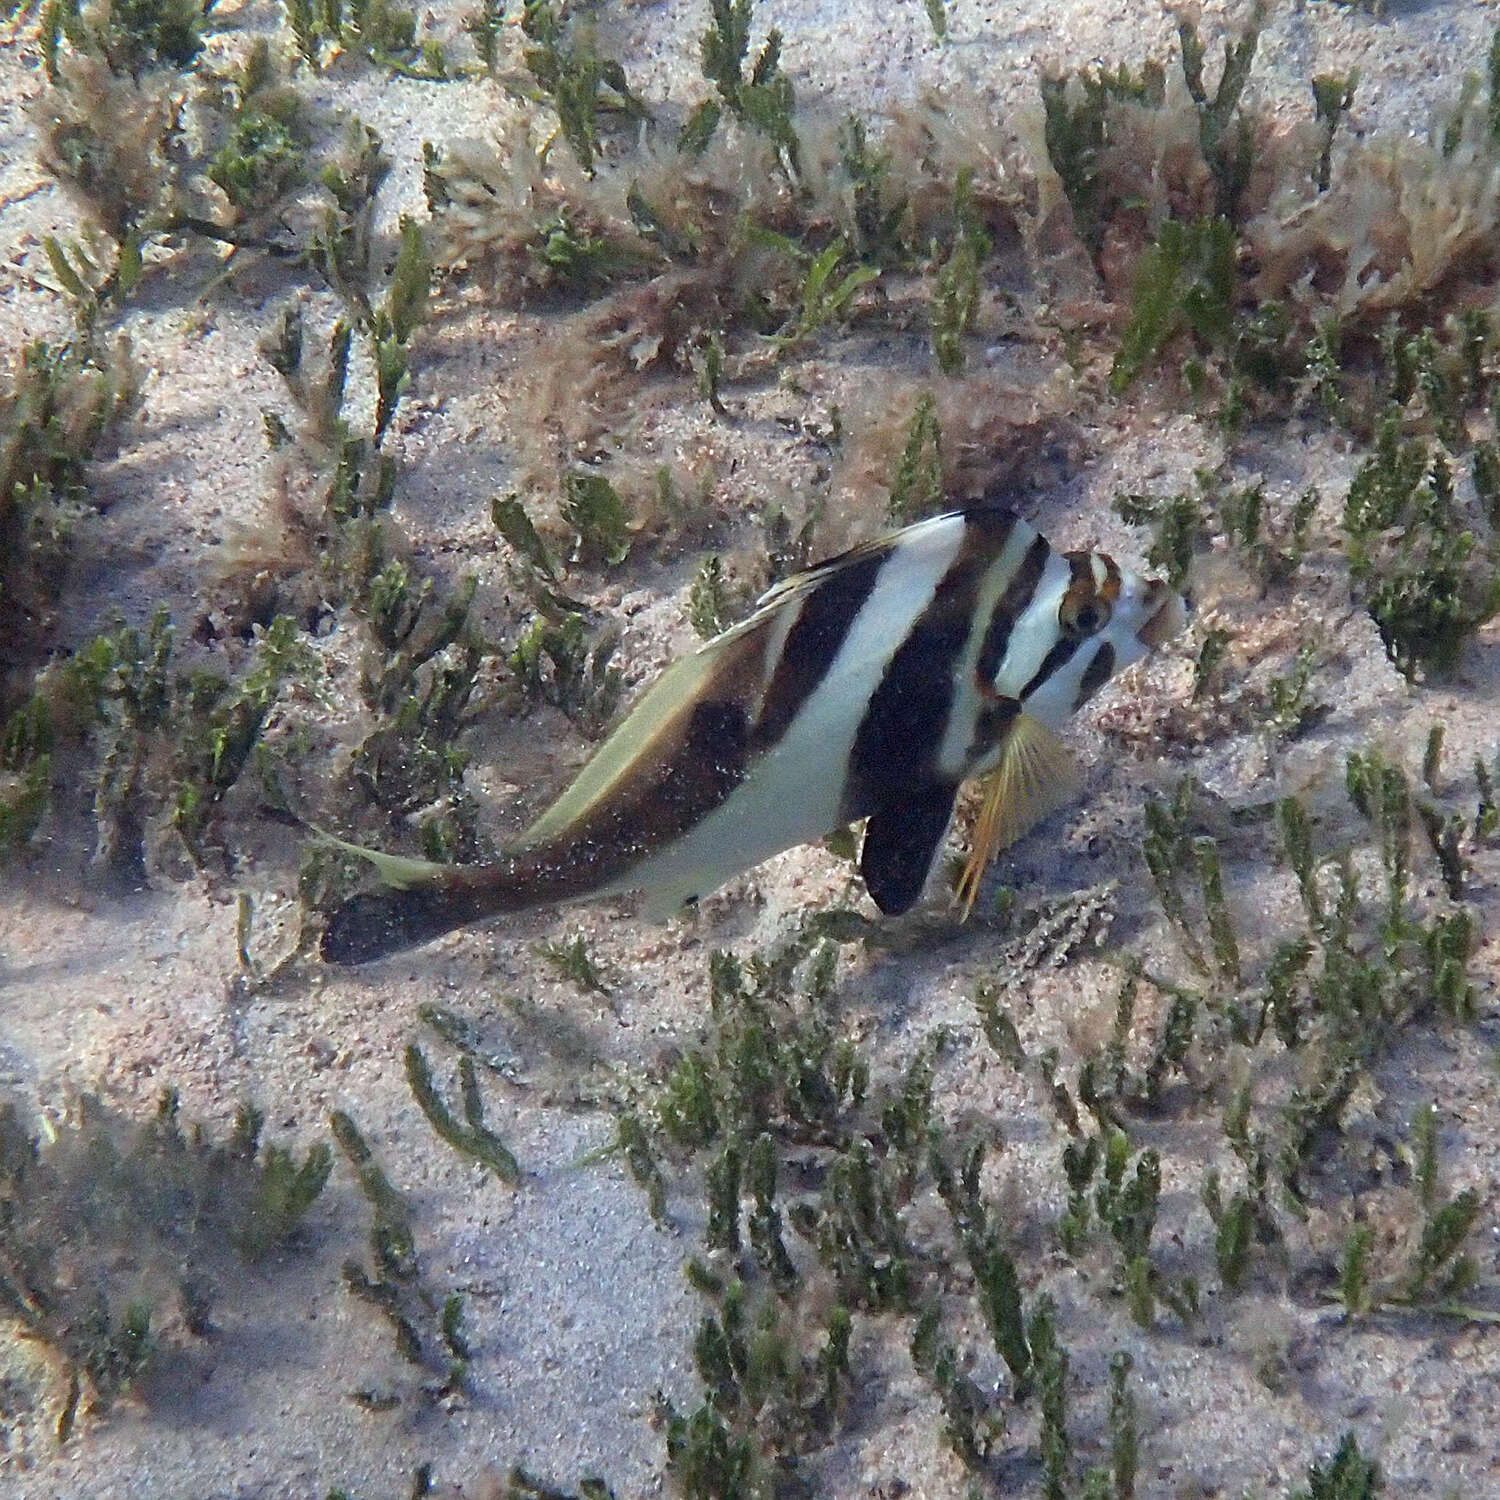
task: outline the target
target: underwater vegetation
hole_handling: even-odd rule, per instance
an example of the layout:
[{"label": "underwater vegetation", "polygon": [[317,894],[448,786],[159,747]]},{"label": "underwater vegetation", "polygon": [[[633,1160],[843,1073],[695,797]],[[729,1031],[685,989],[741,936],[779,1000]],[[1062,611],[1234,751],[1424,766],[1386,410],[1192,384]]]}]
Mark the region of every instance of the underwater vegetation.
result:
[{"label": "underwater vegetation", "polygon": [[[1059,1304],[1076,1305],[1066,1278],[1104,1279],[1139,1326],[1244,1332],[1233,1302],[1288,1278],[1363,1319],[1379,1311],[1490,1318],[1495,1294],[1469,1244],[1480,1217],[1480,1192],[1447,1187],[1439,1158],[1438,1106],[1424,1103],[1409,1122],[1410,1182],[1362,1193],[1357,1219],[1340,1229],[1340,1177],[1366,1147],[1343,1123],[1353,1093],[1412,1026],[1472,1020],[1473,914],[1457,888],[1431,903],[1412,889],[1415,846],[1452,815],[1413,789],[1407,774],[1372,751],[1348,758],[1349,812],[1368,823],[1384,888],[1365,896],[1352,849],[1319,852],[1306,806],[1290,797],[1274,808],[1273,859],[1300,896],[1300,914],[1251,948],[1226,900],[1218,839],[1200,832],[1207,804],[1190,781],[1147,809],[1144,855],[1159,909],[1175,933],[1186,978],[1176,979],[1123,955],[1108,1037],[1065,1071],[1056,1048],[1028,1052],[1013,1020],[1035,975],[1069,955],[1026,932],[1038,910],[1003,919],[1017,938],[972,998],[978,1027],[1000,1065],[1023,1081],[1056,1135],[1061,1212],[1048,1215],[1060,1271],[1039,1269],[998,1192],[1008,1148],[995,1123],[938,1113],[941,1080],[968,1041],[946,1027],[930,1032],[902,1071],[882,1070],[847,1033],[845,953],[879,941],[879,925],[845,908],[809,915],[786,939],[745,959],[719,950],[708,961],[708,1026],[619,1120],[617,1148],[659,1222],[696,1224],[700,1244],[683,1269],[705,1305],[692,1348],[705,1399],[691,1411],[657,1397],[669,1479],[684,1496],[746,1496],[806,1487],[855,1412],[859,1350],[903,1348],[938,1405],[943,1440],[975,1481],[998,1484],[1001,1454],[1028,1447],[1044,1494],[1129,1496],[1153,1446],[1141,1427],[1128,1350],[1110,1356],[1107,1420],[1082,1437],[1069,1414],[1078,1397]],[[1198,1192],[1165,1200],[1160,1125],[1218,1117],[1222,1163],[1203,1164],[1201,1131],[1190,1150]],[[1331,1461],[1310,1466],[1308,1495],[1378,1494],[1379,1471],[1348,1433]],[[1282,1057],[1305,1061],[1289,1089]],[[991,1343],[985,1357],[967,1343],[982,1328]]]},{"label": "underwater vegetation", "polygon": [[333,1157],[327,1144],[314,1146],[300,1161],[284,1148],[262,1143],[263,1115],[243,1105],[223,1141],[181,1121],[176,1095],[166,1092],[153,1119],[134,1124],[87,1095],[79,1100],[75,1118],[41,1140],[30,1134],[15,1103],[0,1105],[0,1306],[24,1338],[40,1342],[58,1357],[67,1387],[56,1424],[59,1441],[67,1441],[80,1409],[100,1412],[128,1391],[155,1358],[166,1358],[183,1337],[200,1340],[213,1337],[213,1306],[222,1282],[236,1280],[237,1262],[254,1263],[295,1243],[303,1219],[328,1180]]},{"label": "underwater vegetation", "polygon": [[0,596],[0,639],[6,647],[0,672],[0,706],[9,708],[25,689],[55,624],[54,611],[66,575],[71,529],[86,517],[91,503],[86,460],[108,441],[136,404],[138,379],[125,338],[110,342],[87,331],[59,348],[38,340],[21,349],[0,379]]},{"label": "underwater vegetation", "polygon": [[[1228,431],[1313,402],[1352,432],[1381,434],[1344,507],[1349,579],[1404,674],[1446,676],[1500,601],[1493,495],[1500,464],[1481,424],[1495,401],[1493,334],[1483,312],[1441,313],[1488,241],[1469,232],[1495,209],[1482,172],[1494,148],[1492,86],[1467,88],[1427,142],[1345,141],[1339,133],[1359,80],[1314,79],[1309,117],[1279,131],[1245,90],[1266,14],[1255,9],[1211,80],[1206,45],[1185,13],[1175,60],[1043,77],[1044,159],[1030,158],[1000,130],[962,130],[925,104],[877,136],[863,120],[800,110],[771,31],[757,44],[748,6],[712,6],[701,45],[704,86],[675,140],[663,110],[646,108],[581,12],[548,4],[525,8],[523,59],[561,136],[540,149],[535,107],[506,112],[494,141],[426,152],[429,222],[403,221],[395,257],[377,272],[371,214],[389,163],[371,130],[317,120],[302,101],[296,68],[260,38],[200,97],[202,158],[167,169],[132,132],[99,130],[105,84],[182,100],[200,62],[204,16],[149,7],[126,23],[49,6],[48,165],[73,192],[114,255],[53,242],[48,252],[86,330],[76,353],[34,350],[12,407],[21,434],[4,535],[43,564],[0,597],[36,620],[61,566],[60,525],[86,491],[78,456],[130,406],[130,381],[101,367],[100,332],[139,281],[144,246],[194,234],[302,266],[345,306],[318,349],[297,302],[267,332],[266,357],[286,381],[294,418],[268,412],[273,504],[266,534],[239,542],[221,590],[265,624],[331,591],[367,622],[373,641],[360,686],[374,719],[342,796],[418,822],[424,847],[474,857],[481,848],[458,740],[495,696],[492,657],[514,684],[498,701],[559,706],[590,736],[601,732],[619,701],[615,626],[564,584],[691,523],[671,472],[570,458],[637,382],[674,373],[704,382],[718,411],[728,390],[847,328],[909,318],[910,288],[927,298],[937,388],[913,390],[911,426],[883,478],[892,520],[911,519],[1001,478],[967,469],[967,453],[1007,446],[958,424],[967,347],[997,306],[986,276],[1019,258],[1044,277],[1031,173],[1052,173],[1105,290],[1128,308],[1109,383],[1121,395],[1151,370],[1177,363],[1189,402],[1216,404]],[[574,387],[565,411],[544,374],[527,395],[550,409],[517,436],[552,453],[535,477],[557,487],[551,507],[515,494],[494,505],[534,612],[509,641],[484,640],[469,623],[470,581],[440,599],[412,570],[390,507],[398,475],[383,441],[410,380],[411,346],[429,312],[433,276],[473,277],[483,266],[491,293],[563,295],[556,374]],[[320,66],[330,45],[433,79],[455,72],[386,15],[289,12],[304,66]],[[42,709],[24,702],[25,674],[7,690],[6,842],[35,834],[56,772]],[[347,411],[351,359],[373,375],[377,398],[368,431]],[[1438,254],[1430,267],[1371,258],[1339,238],[1349,222],[1367,223],[1380,256]],[[1044,411],[998,424],[1025,447],[1058,431]],[[225,787],[185,791],[188,840]],[[1173,578],[1190,558],[1191,505],[1176,508]],[[1402,277],[1419,286],[1425,325],[1402,324]],[[484,67],[497,20],[469,28]],[[1465,209],[1461,239],[1446,224],[1451,200]],[[51,426],[54,458],[27,452]],[[707,595],[701,621],[727,618]],[[1363,193],[1358,216],[1335,199]],[[59,445],[60,423],[85,439]],[[241,232],[257,214],[275,229]],[[1420,174],[1429,191],[1396,190]],[[211,776],[238,774],[233,754]]]}]

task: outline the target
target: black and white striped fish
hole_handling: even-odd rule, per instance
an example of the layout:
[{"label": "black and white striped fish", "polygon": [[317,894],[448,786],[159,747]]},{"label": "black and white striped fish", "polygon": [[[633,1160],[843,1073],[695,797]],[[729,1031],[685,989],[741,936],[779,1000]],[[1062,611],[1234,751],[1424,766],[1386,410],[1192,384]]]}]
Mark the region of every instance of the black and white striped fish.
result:
[{"label": "black and white striped fish", "polygon": [[655,912],[669,911],[779,852],[866,818],[860,869],[870,894],[883,913],[902,913],[919,898],[948,828],[960,785],[979,774],[991,777],[960,891],[970,905],[987,859],[1065,798],[1072,787],[1068,757],[1051,733],[1116,673],[1180,628],[1183,602],[1163,582],[1143,580],[1102,553],[1056,552],[1030,525],[998,506],[942,514],[857,548],[783,582],[766,594],[752,616],[665,671],[557,802],[496,863],[445,867],[364,850],[388,888],[355,897],[332,915],[321,944],[326,960],[363,963],[489,916],[597,895],[642,889]]}]

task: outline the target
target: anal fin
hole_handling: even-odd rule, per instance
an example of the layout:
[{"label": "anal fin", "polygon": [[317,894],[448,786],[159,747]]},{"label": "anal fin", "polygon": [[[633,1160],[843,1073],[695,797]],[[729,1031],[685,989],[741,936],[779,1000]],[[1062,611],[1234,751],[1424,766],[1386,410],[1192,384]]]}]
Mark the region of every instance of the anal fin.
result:
[{"label": "anal fin", "polygon": [[884,804],[868,817],[859,866],[870,895],[883,914],[894,916],[906,912],[919,898],[949,824],[957,790],[956,785],[934,781],[916,786],[907,794]]}]

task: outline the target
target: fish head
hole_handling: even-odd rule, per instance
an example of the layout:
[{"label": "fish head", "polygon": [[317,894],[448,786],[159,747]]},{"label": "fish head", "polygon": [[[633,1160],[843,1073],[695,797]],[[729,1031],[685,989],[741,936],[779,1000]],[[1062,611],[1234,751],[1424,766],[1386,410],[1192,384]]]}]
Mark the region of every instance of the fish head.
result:
[{"label": "fish head", "polygon": [[1070,552],[1065,555],[1069,573],[1065,585],[1035,603],[1052,614],[1047,623],[1056,632],[1056,644],[1044,662],[1050,671],[1039,671],[1027,684],[1021,698],[1027,712],[1054,728],[1080,707],[1120,671],[1140,660],[1184,628],[1188,607],[1182,596],[1165,580],[1145,578],[1101,552]]}]

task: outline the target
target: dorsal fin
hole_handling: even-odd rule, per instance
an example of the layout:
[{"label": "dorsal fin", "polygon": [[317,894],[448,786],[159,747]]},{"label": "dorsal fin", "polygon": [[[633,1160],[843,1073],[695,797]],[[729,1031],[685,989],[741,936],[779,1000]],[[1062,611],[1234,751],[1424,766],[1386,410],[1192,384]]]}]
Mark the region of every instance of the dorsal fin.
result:
[{"label": "dorsal fin", "polygon": [[871,557],[886,554],[898,543],[910,544],[915,534],[948,521],[955,515],[968,514],[975,510],[1005,510],[998,507],[971,507],[969,511],[946,511],[900,530],[858,543],[842,552],[807,569],[790,575],[770,587],[759,599],[753,621],[769,608],[775,608],[802,596],[834,573],[858,565]]}]

